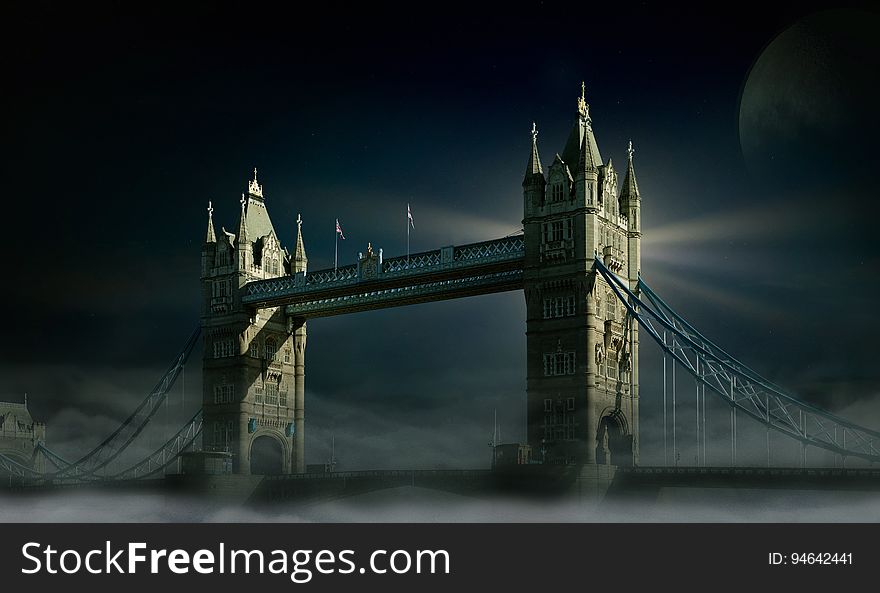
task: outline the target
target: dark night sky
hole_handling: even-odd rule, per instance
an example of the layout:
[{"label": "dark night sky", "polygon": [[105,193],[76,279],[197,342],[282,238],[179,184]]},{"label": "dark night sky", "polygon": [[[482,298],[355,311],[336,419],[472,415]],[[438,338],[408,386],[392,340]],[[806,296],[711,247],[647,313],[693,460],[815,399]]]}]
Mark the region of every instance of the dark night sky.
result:
[{"label": "dark night sky", "polygon": [[[4,236],[8,266],[0,301],[7,316],[0,347],[0,398],[15,399],[27,390],[36,416],[48,423],[49,444],[70,452],[95,444],[151,387],[199,318],[199,254],[209,198],[218,224],[236,228],[239,196],[254,166],[259,168],[270,214],[285,246],[292,243],[296,214],[301,211],[311,270],[333,265],[333,218],[341,220],[348,240],[340,243],[340,263],[350,263],[369,241],[392,256],[405,250],[405,204],[411,202],[416,223],[413,251],[497,237],[521,227],[521,181],[534,119],[545,166],[564,145],[583,79],[602,157],[623,164],[627,139],[633,138],[644,213],[643,276],[709,336],[788,389],[854,419],[880,425],[880,368],[876,363],[879,197],[875,180],[878,88],[878,13],[860,6],[826,13],[819,4],[719,8],[617,3],[611,9],[544,3],[479,12],[466,5],[432,9],[294,12],[259,4],[163,6],[125,12],[120,2],[85,13],[33,2],[8,12],[2,43],[5,171]],[[497,407],[507,440],[524,438],[524,305],[521,293],[507,294],[310,321],[307,357],[307,461],[323,461],[331,433],[344,468],[475,466],[486,463],[493,408]],[[643,459],[657,461],[658,355],[645,341],[643,367]],[[186,408],[197,403],[199,364],[189,365]],[[168,412],[170,424],[185,413],[175,403]]]}]

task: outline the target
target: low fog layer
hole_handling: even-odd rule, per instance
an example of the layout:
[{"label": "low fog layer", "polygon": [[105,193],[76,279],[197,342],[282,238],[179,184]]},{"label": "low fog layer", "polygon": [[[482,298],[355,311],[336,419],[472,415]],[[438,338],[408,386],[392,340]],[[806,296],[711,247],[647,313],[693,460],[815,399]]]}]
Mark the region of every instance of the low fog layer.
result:
[{"label": "low fog layer", "polygon": [[0,497],[0,522],[471,522],[876,522],[880,521],[880,494],[858,492],[782,491],[682,488],[662,490],[656,502],[584,504],[569,500],[544,500],[476,499],[413,487],[401,487],[330,502],[298,503],[261,509],[208,503],[202,499],[157,495],[68,492],[37,497]]}]

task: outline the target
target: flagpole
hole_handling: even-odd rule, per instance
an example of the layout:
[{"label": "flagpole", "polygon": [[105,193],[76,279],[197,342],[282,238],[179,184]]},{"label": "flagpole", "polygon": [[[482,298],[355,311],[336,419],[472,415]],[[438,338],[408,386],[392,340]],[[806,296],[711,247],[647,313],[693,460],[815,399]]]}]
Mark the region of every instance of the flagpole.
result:
[{"label": "flagpole", "polygon": [[408,207],[408,212],[406,221],[407,235],[407,268],[409,268],[410,244],[410,232],[409,209],[409,205]]},{"label": "flagpole", "polygon": [[[339,233],[335,230],[334,229],[335,241],[335,245],[334,268],[334,273],[336,273],[338,264],[338,239]],[[338,226],[338,221],[337,223],[337,228]]]}]

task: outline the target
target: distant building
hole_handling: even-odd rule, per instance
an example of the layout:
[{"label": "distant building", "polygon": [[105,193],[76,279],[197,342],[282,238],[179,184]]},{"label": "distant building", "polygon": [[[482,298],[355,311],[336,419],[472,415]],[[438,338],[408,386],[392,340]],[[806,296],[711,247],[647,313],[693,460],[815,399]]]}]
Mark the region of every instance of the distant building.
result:
[{"label": "distant building", "polygon": [[35,422],[28,410],[26,398],[24,403],[0,402],[0,454],[5,456],[25,466],[33,468],[39,471],[43,471],[43,456],[35,456],[36,447],[40,443],[45,441],[46,428],[44,423]]}]

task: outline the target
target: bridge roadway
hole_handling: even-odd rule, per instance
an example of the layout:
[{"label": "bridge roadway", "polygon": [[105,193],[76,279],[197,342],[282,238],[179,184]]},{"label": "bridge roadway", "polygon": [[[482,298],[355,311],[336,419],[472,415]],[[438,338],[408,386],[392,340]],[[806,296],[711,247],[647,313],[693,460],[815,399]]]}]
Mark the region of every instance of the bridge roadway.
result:
[{"label": "bridge roadway", "polygon": [[377,253],[363,258],[355,265],[296,274],[292,276],[250,282],[243,287],[242,303],[257,308],[285,306],[287,315],[307,318],[318,317],[432,301],[521,289],[525,249],[523,236],[517,236],[458,246],[448,246],[435,250],[386,259]]}]

